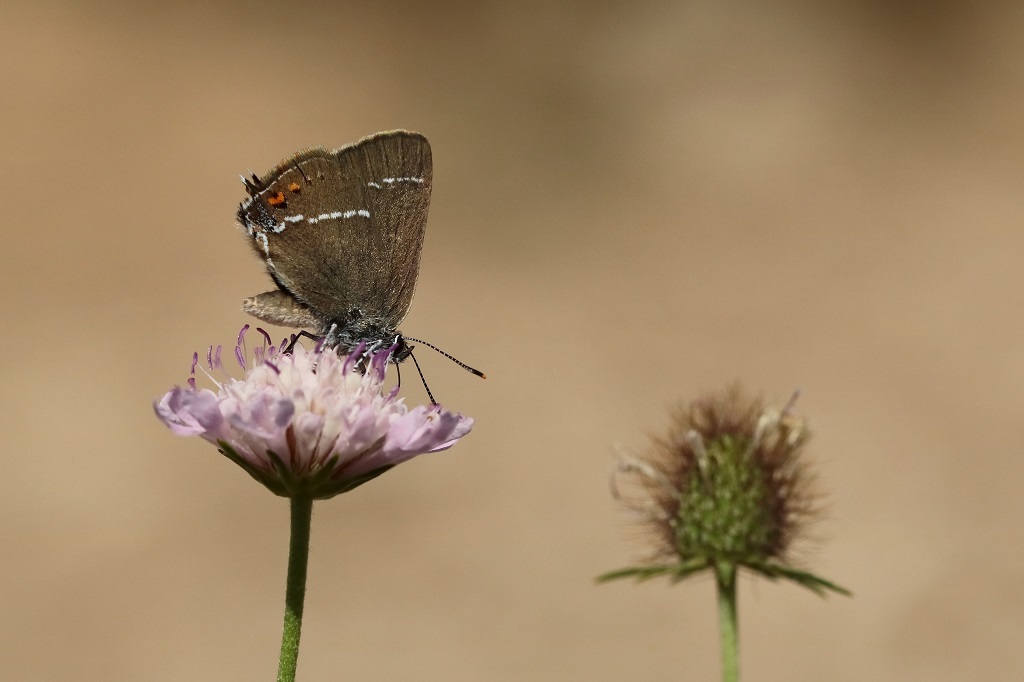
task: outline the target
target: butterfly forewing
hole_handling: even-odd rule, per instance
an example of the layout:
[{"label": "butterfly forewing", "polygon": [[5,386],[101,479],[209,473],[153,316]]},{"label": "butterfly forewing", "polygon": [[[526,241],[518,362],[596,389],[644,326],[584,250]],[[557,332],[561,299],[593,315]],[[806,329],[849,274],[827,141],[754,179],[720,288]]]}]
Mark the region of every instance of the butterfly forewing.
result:
[{"label": "butterfly forewing", "polygon": [[251,198],[241,205],[238,216],[279,288],[305,306],[326,326],[333,322],[343,325],[355,315],[393,329],[400,323],[408,311],[415,288],[431,190],[431,155],[428,140],[416,133],[396,131],[374,135],[332,152],[319,148],[298,153],[249,186]]}]

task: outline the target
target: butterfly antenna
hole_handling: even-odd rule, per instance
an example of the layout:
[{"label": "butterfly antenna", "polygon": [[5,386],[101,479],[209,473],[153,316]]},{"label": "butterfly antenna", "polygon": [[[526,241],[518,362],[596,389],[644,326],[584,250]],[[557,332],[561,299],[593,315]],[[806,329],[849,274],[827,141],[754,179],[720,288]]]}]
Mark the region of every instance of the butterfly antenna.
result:
[{"label": "butterfly antenna", "polygon": [[421,344],[434,350],[464,369],[481,378],[486,379],[486,375],[482,372],[470,366],[435,346],[427,342],[417,339],[411,337],[405,336],[406,340]]},{"label": "butterfly antenna", "polygon": [[[410,351],[409,355],[413,360],[418,372],[422,382],[430,400],[433,405],[437,405],[437,404],[428,386],[423,373],[416,359],[414,354]],[[396,363],[396,368],[398,366]]]}]

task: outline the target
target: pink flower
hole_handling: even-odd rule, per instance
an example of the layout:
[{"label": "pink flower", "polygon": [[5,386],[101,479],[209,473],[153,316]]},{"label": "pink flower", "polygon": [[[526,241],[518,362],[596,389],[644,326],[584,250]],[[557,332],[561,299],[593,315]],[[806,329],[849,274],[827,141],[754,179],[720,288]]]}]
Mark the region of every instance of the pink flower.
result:
[{"label": "pink flower", "polygon": [[[255,349],[253,366],[247,367],[244,338],[248,325],[241,330],[235,352],[236,361],[248,372],[243,380],[228,378],[216,383],[218,390],[196,389],[193,376],[187,388],[175,387],[154,404],[157,416],[177,435],[198,436],[218,446],[219,450],[273,492],[284,497],[306,496],[323,500],[349,490],[418,455],[445,450],[471,430],[474,419],[442,409],[440,405],[407,407],[394,389],[387,393],[382,392],[385,369],[392,351],[368,352],[364,343],[344,358],[331,349],[308,351],[298,344],[289,355],[272,345],[265,331],[263,347]],[[223,370],[219,347],[206,353],[208,370]],[[193,374],[199,358],[194,356]]]}]

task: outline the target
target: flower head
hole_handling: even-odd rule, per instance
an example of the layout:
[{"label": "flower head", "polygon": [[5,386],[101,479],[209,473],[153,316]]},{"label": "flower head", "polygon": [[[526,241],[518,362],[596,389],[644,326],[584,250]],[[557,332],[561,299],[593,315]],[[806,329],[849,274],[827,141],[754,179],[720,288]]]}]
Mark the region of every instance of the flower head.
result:
[{"label": "flower head", "polygon": [[290,354],[282,352],[283,345],[274,347],[265,331],[258,329],[265,339],[248,360],[244,341],[247,324],[240,332],[233,356],[246,373],[243,380],[227,377],[219,348],[208,350],[205,364],[208,372],[223,371],[226,378],[215,382],[217,390],[197,389],[194,378],[199,356],[194,355],[189,387],[175,387],[154,403],[157,416],[177,435],[198,436],[214,444],[225,455],[276,494],[287,497],[304,496],[323,500],[347,491],[416,456],[447,449],[472,429],[473,419],[442,409],[440,405],[407,407],[394,389],[386,393],[382,389],[386,365],[393,349],[370,353],[364,343],[345,356],[320,348],[308,351],[298,344]]},{"label": "flower head", "polygon": [[745,397],[737,386],[721,394],[705,397],[678,411],[668,436],[656,439],[649,453],[643,458],[626,457],[620,462],[615,476],[628,478],[634,485],[625,493],[613,477],[613,493],[638,514],[641,525],[653,539],[654,550],[643,566],[606,574],[602,579],[629,577],[643,579],[666,574],[675,581],[708,568],[721,575],[733,575],[736,568],[744,567],[771,578],[787,577],[819,592],[827,588],[845,593],[843,589],[791,566],[792,547],[818,509],[802,453],[809,436],[805,421],[791,413],[792,401],[784,409],[767,408],[760,399]]}]

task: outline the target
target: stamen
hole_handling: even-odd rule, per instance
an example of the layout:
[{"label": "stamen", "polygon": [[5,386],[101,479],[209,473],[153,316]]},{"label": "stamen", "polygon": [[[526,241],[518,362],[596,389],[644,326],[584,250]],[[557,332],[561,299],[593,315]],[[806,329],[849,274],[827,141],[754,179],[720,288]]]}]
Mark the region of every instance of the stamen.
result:
[{"label": "stamen", "polygon": [[250,327],[250,324],[245,324],[240,331],[236,342],[235,353],[236,360],[243,370],[247,369],[245,362],[247,351],[245,344],[245,335]]},{"label": "stamen", "polygon": [[272,346],[272,340],[269,334],[261,327],[257,327],[256,329],[258,333],[260,333],[264,338],[264,343],[268,346]]},{"label": "stamen", "polygon": [[240,346],[244,345],[244,338],[246,333],[250,327],[250,324],[245,324],[241,329],[238,336],[236,345]]}]

